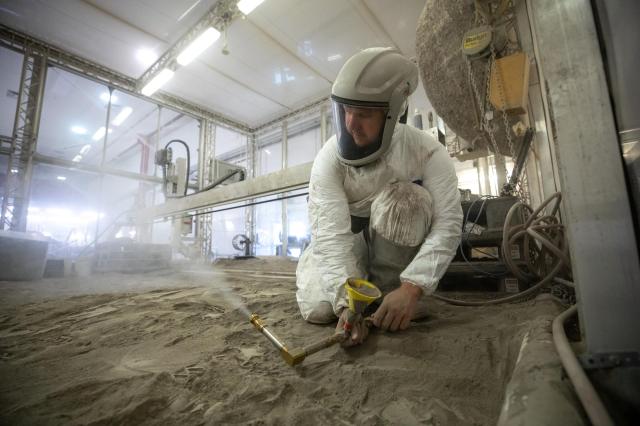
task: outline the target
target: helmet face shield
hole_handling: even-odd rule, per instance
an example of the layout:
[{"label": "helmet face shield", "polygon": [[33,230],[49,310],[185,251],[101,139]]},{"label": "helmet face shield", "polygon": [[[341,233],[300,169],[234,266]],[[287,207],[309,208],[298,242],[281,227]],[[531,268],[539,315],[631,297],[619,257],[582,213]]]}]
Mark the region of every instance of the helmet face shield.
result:
[{"label": "helmet face shield", "polygon": [[368,48],[357,53],[347,60],[338,74],[332,86],[331,97],[333,105],[334,122],[337,140],[337,154],[340,161],[351,166],[361,166],[375,161],[391,147],[394,130],[403,105],[407,98],[415,89],[418,83],[418,67],[394,48]]},{"label": "helmet face shield", "polygon": [[379,156],[379,152],[382,146],[388,121],[389,108],[385,103],[355,102],[332,96],[332,107],[337,139],[338,153],[342,160],[348,164],[359,165],[365,164],[374,160]]}]

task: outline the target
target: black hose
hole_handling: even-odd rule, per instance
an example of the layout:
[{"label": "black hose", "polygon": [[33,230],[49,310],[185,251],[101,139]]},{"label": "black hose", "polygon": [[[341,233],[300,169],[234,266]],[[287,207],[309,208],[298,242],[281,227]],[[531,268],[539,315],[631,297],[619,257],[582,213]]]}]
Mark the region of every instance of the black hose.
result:
[{"label": "black hose", "polygon": [[[515,203],[507,213],[503,230],[502,253],[503,260],[506,265],[516,277],[526,282],[530,282],[536,279],[540,280],[531,287],[521,293],[501,298],[482,301],[474,301],[449,298],[435,294],[431,295],[437,299],[453,305],[466,306],[480,306],[514,302],[532,294],[551,282],[564,266],[569,266],[567,246],[561,224],[556,223],[555,215],[558,211],[561,197],[559,191],[546,199],[535,211],[529,206],[520,202]],[[545,247],[555,258],[551,270],[543,276],[535,271],[534,264],[529,255],[529,241],[531,237],[543,245],[538,258],[542,257]],[[530,271],[524,271],[515,264],[509,255],[511,245],[517,238],[524,238],[524,246],[525,258]],[[510,227],[511,219],[519,207],[531,212],[529,218],[521,225]],[[555,199],[556,201],[549,215],[538,216],[549,203]],[[557,241],[553,242],[540,232],[548,231],[557,232]],[[545,221],[552,223],[540,224]]]},{"label": "black hose", "polygon": [[235,175],[239,173],[241,174],[240,180],[244,180],[244,171],[240,169],[235,169],[230,172],[226,175],[218,179],[206,187],[196,192],[197,193],[203,192],[211,189],[223,183]]},{"label": "black hose", "polygon": [[[178,139],[174,139],[170,141],[165,145],[165,149],[167,149],[171,143],[180,143],[185,147],[186,151],[187,158],[186,177],[184,190],[184,194],[182,195],[186,196],[187,192],[190,174],[190,151],[189,147],[185,141]],[[163,165],[163,176],[166,176],[166,174]],[[166,177],[165,178],[166,181]]]}]

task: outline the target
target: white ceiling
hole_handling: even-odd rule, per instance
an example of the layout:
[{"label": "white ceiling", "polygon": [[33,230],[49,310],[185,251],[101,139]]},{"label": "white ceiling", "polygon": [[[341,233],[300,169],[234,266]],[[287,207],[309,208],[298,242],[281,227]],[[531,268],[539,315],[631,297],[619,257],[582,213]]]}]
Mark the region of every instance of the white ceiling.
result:
[{"label": "white ceiling", "polygon": [[[351,55],[364,48],[374,46],[395,46],[408,56],[414,56],[416,23],[424,5],[424,0],[266,0],[247,19],[234,21],[228,31],[229,56],[221,54],[223,38],[190,65],[180,68],[163,90],[252,127],[260,125],[329,94],[332,82],[340,68]],[[0,22],[21,31],[134,78],[139,78],[150,65],[184,34],[215,4],[215,0],[20,0],[0,0]],[[418,93],[413,105],[428,104],[423,93]],[[143,51],[148,57],[140,57]]]}]

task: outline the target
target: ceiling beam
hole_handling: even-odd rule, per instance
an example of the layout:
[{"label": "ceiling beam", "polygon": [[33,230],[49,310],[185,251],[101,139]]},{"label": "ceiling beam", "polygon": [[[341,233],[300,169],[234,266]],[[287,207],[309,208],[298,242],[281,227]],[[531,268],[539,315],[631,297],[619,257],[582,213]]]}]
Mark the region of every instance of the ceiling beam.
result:
[{"label": "ceiling beam", "polygon": [[135,91],[136,84],[135,80],[116,71],[76,55],[4,25],[0,23],[0,45],[23,55],[28,45],[36,54],[46,54],[50,63],[73,73],[124,92],[141,99],[150,100],[159,105],[173,109],[197,119],[207,119],[220,125],[228,127],[245,135],[255,133],[286,119],[308,111],[327,101],[329,94],[317,100],[268,121],[253,128],[244,123],[237,121],[173,95],[162,92],[154,94],[151,98],[144,96]]},{"label": "ceiling beam", "polygon": [[45,164],[64,168],[70,170],[77,170],[97,174],[102,174],[119,177],[129,178],[134,180],[157,184],[163,184],[163,179],[162,178],[135,173],[108,167],[103,167],[80,163],[36,153],[34,153],[34,163],[41,164]]},{"label": "ceiling beam", "polygon": [[46,55],[50,63],[71,72],[122,91],[142,99],[151,100],[155,103],[178,111],[199,119],[206,119],[229,127],[244,134],[248,134],[253,131],[247,124],[237,121],[218,113],[165,92],[158,92],[149,98],[142,95],[137,91],[137,80],[116,71],[82,57],[75,55],[55,46],[11,28],[0,23],[0,45],[23,54],[28,46],[35,54]]},{"label": "ceiling beam", "polygon": [[321,106],[328,103],[329,99],[329,94],[326,96],[322,97],[286,114],[281,115],[276,118],[262,124],[252,129],[252,131],[255,135],[255,133],[262,132],[266,130],[270,127],[274,126],[285,120],[295,117],[297,117],[303,114],[312,112],[317,109],[319,110]]},{"label": "ceiling beam", "polygon": [[212,26],[221,32],[236,18],[242,16],[236,5],[236,0],[219,0],[212,8],[203,15],[197,23],[193,26],[161,55],[154,64],[153,64],[138,78],[136,86],[138,91],[143,87],[162,69],[167,68],[174,70],[178,67],[176,59],[180,52],[199,36],[209,27]]}]

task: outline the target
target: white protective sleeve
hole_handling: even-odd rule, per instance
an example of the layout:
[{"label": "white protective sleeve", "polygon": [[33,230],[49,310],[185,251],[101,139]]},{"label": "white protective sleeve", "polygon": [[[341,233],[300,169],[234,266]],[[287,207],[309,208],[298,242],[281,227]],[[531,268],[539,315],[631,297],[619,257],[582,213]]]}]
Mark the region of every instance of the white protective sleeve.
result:
[{"label": "white protective sleeve", "polygon": [[428,190],[433,199],[433,216],[430,230],[418,253],[400,276],[401,281],[408,282],[421,287],[426,295],[433,293],[437,286],[438,282],[444,274],[454,256],[460,241],[463,215],[460,200],[455,169],[446,149],[442,145],[438,146],[424,166],[422,185]]},{"label": "white protective sleeve", "polygon": [[312,255],[318,260],[317,264],[321,277],[320,281],[324,287],[323,292],[332,304],[336,315],[347,305],[343,285],[347,278],[359,275],[353,248],[355,236],[351,231],[351,221],[347,198],[344,188],[345,170],[339,163],[332,158],[333,150],[323,149],[314,162],[311,173],[309,191],[309,214],[313,242],[310,247],[313,251]]}]

